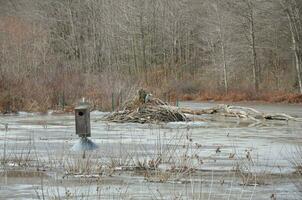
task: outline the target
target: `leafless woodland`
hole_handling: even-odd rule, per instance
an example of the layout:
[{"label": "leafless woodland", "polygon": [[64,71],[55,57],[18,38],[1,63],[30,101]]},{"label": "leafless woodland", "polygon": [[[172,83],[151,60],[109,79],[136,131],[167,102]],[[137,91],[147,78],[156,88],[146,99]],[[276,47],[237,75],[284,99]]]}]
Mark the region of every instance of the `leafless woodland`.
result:
[{"label": "leafless woodland", "polygon": [[109,108],[113,94],[121,99],[132,93],[136,88],[145,87],[160,95],[175,95],[213,93],[221,94],[244,93],[254,96],[261,93],[302,93],[302,51],[302,0],[296,0],[21,0],[0,0],[0,107],[2,111],[19,110],[45,110],[61,105],[72,105],[79,97],[86,96],[96,107]]}]

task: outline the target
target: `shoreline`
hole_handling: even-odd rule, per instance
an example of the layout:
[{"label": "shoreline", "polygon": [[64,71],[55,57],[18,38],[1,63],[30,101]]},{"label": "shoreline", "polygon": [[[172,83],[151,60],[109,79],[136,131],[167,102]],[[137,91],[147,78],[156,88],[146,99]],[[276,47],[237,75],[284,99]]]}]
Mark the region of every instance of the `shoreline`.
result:
[{"label": "shoreline", "polygon": [[[302,102],[296,103],[290,103],[282,101],[283,102],[271,102],[263,100],[250,100],[234,101],[214,100],[202,100],[196,99],[190,100],[182,99],[178,101],[181,105],[182,103],[211,104],[234,104],[246,106],[255,105],[266,105],[279,106],[277,105],[284,106],[302,106]],[[6,113],[0,112],[0,115],[3,116],[25,115],[30,115],[34,114],[43,115],[56,115],[73,114],[73,110],[74,106],[66,106],[68,107],[64,110],[60,109],[49,109],[46,111],[25,110],[21,110],[12,112],[8,112]],[[113,112],[112,110],[104,109],[103,110],[99,109],[92,109],[91,112],[95,111],[97,112],[101,112],[108,113]],[[168,102],[171,106],[175,106],[176,104],[176,100],[171,100],[173,101]]]},{"label": "shoreline", "polygon": [[[245,102],[249,103],[256,102],[254,103],[277,104],[293,104],[302,105],[302,94],[294,93],[265,93],[253,94],[245,93],[231,92],[227,94],[211,93],[207,93],[191,94],[193,95],[186,94],[182,95],[180,99],[178,100],[184,101],[211,102],[235,103]],[[177,99],[177,95],[175,98]]]}]

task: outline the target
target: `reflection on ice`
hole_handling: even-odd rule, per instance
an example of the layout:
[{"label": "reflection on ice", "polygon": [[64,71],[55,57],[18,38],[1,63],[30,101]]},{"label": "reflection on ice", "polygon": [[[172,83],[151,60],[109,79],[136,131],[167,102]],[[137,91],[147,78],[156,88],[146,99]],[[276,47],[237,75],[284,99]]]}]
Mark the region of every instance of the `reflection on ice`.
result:
[{"label": "reflection on ice", "polygon": [[190,122],[170,122],[165,125],[165,127],[172,128],[178,128],[182,129],[187,128],[192,128],[203,127],[208,126],[208,123],[206,122],[195,121],[197,122],[190,121],[192,122],[188,121]]},{"label": "reflection on ice", "polygon": [[71,149],[71,150],[76,151],[91,151],[97,149],[98,147],[94,142],[87,138],[80,138],[73,146]]}]

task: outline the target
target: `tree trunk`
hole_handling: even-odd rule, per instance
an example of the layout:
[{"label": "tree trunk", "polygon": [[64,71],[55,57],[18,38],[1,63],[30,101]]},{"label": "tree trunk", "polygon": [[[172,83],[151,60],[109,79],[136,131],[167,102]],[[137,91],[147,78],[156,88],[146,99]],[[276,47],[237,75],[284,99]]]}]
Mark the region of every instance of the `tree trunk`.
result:
[{"label": "tree trunk", "polygon": [[227,95],[228,91],[228,84],[227,67],[225,51],[225,42],[224,33],[222,31],[222,21],[220,13],[220,11],[218,3],[216,3],[216,11],[219,22],[219,38],[221,42],[221,49],[223,65],[223,69],[224,85],[225,92]]},{"label": "tree trunk", "polygon": [[146,70],[146,54],[145,39],[144,31],[143,22],[143,15],[141,12],[140,17],[140,23],[141,39],[142,52],[143,56],[143,65],[145,72]]},{"label": "tree trunk", "polygon": [[299,88],[300,93],[302,94],[302,86],[301,69],[301,65],[300,50],[299,38],[299,34],[300,34],[298,30],[299,30],[297,26],[299,26],[299,24],[294,23],[296,22],[294,18],[295,18],[293,9],[294,9],[292,4],[291,7],[292,8],[287,8],[286,11],[289,23],[291,35],[293,48],[295,59],[295,67],[296,69],[298,82]]},{"label": "tree trunk", "polygon": [[257,60],[257,56],[255,42],[255,35],[254,18],[254,12],[251,7],[250,20],[250,40],[252,52],[252,63],[253,71],[254,89],[257,93],[259,89],[259,69]]}]

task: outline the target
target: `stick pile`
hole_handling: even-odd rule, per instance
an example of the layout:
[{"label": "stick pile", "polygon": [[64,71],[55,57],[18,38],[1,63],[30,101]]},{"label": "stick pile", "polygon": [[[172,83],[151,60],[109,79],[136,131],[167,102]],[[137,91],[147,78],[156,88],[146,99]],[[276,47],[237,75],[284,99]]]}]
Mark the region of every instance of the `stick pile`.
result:
[{"label": "stick pile", "polygon": [[150,123],[165,122],[186,121],[188,120],[186,116],[176,108],[164,102],[157,98],[152,98],[151,94],[147,94],[143,89],[138,92],[138,97],[136,97],[130,101],[126,102],[123,107],[121,111],[117,111],[112,113],[105,118],[109,121],[122,123],[124,122],[137,123]]},{"label": "stick pile", "polygon": [[109,115],[105,117],[105,120],[115,122],[124,123],[122,122],[143,123],[172,122],[181,121],[190,121],[189,115],[207,115],[211,114],[220,115],[227,117],[235,117],[240,120],[241,119],[247,119],[258,123],[262,123],[267,120],[281,120],[302,121],[302,119],[294,117],[284,113],[272,114],[267,113],[263,113],[255,109],[246,107],[236,106],[222,104],[211,108],[195,110],[190,109],[186,108],[179,108],[172,106],[165,102],[164,102],[157,98],[152,98],[152,95],[141,89],[138,92],[138,96],[124,104],[123,108],[119,111],[114,112]]}]

